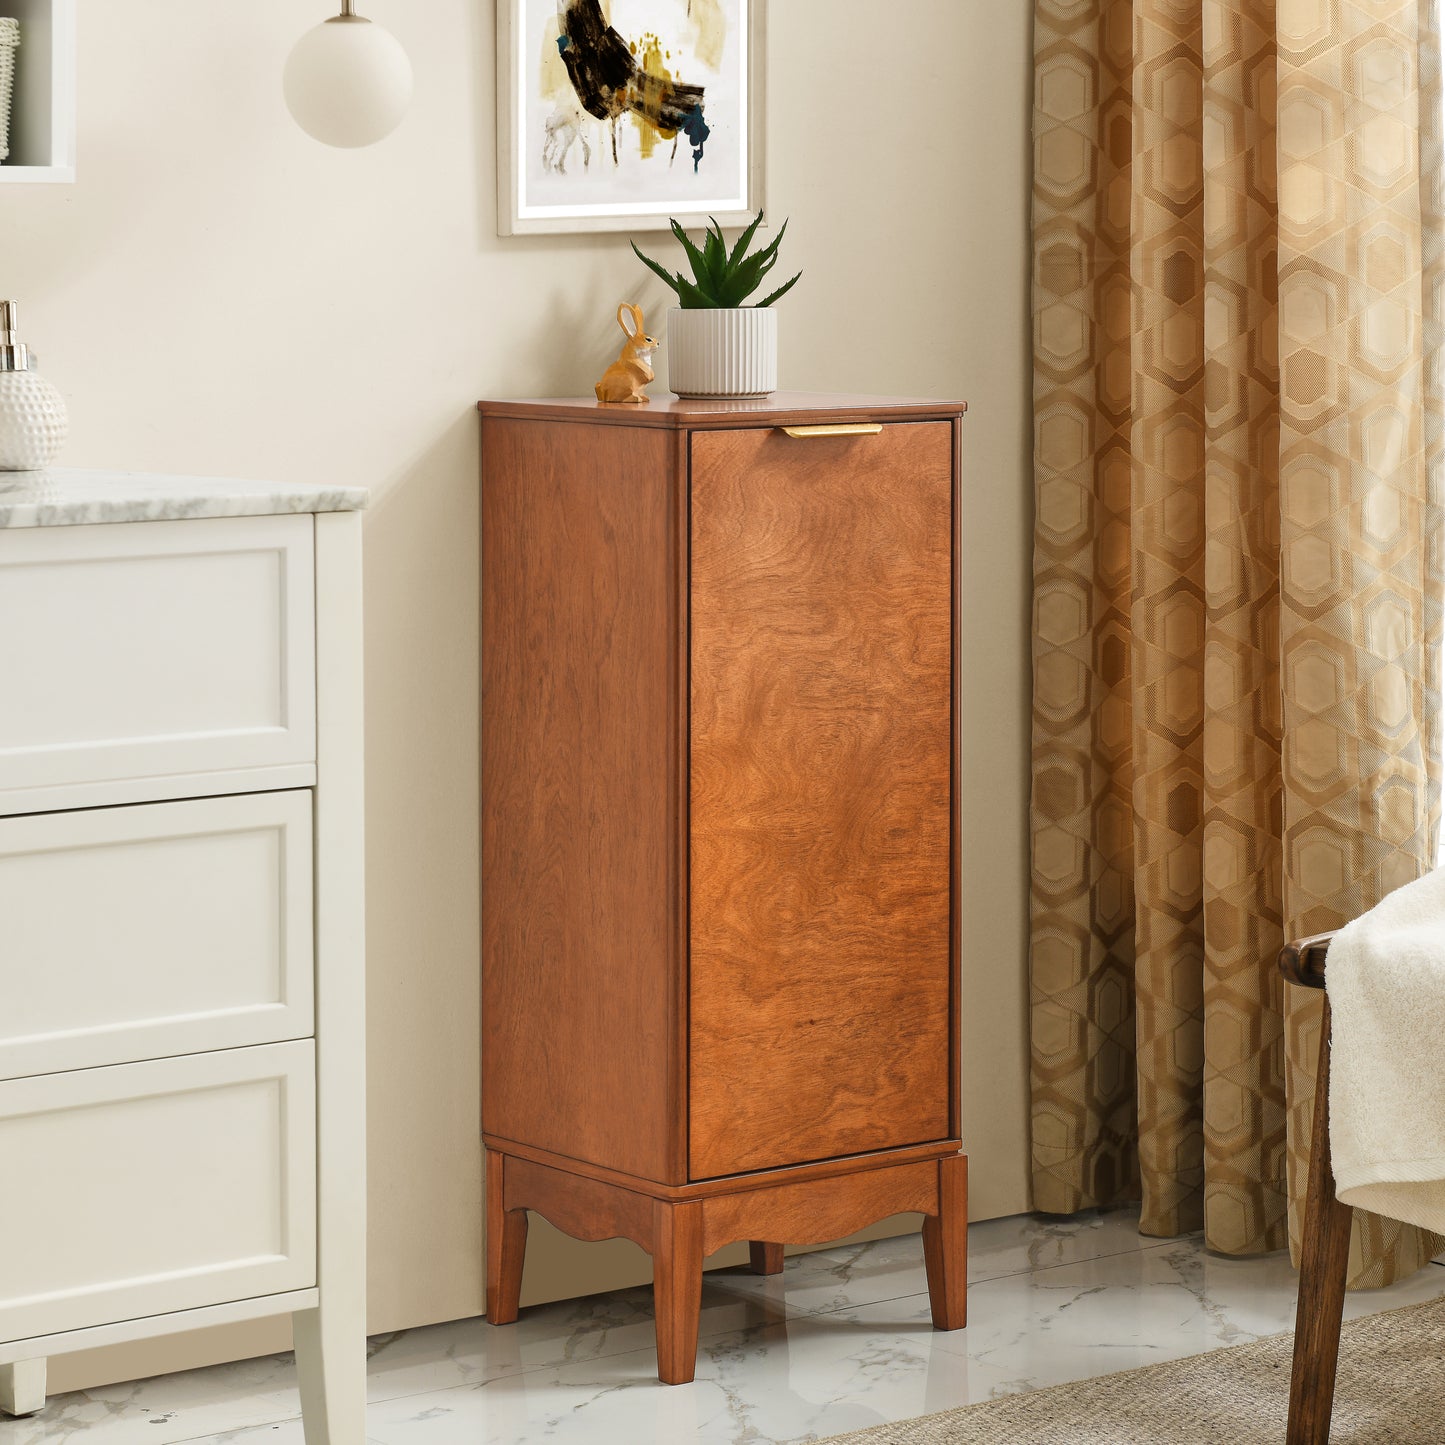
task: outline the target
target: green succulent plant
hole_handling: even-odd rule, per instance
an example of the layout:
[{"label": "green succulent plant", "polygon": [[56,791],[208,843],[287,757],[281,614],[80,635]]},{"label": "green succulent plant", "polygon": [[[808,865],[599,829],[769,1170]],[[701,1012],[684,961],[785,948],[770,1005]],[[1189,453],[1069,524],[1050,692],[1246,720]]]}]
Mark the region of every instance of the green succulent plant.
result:
[{"label": "green succulent plant", "polygon": [[[761,210],[730,251],[717,221],[711,218],[702,247],[692,241],[676,218],[670,222],[673,233],[684,248],[692,268],[693,280],[689,280],[680,272],[674,274],[641,252],[634,241],[631,246],[638,257],[675,292],[683,309],[728,309],[741,307],[756,290],[777,262],[779,248],[787,228],[786,220],[770,245],[750,255],[746,252],[764,218]],[[801,277],[801,272],[755,305],[767,308],[789,291]]]}]

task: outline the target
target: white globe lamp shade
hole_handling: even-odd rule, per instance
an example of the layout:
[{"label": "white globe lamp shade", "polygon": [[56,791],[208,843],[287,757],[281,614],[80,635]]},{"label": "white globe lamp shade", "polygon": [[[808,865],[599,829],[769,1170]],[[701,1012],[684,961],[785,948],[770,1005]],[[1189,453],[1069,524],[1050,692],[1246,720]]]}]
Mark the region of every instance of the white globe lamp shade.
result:
[{"label": "white globe lamp shade", "polygon": [[383,139],[397,127],[411,101],[413,85],[412,69],[404,48],[386,29],[352,13],[350,0],[346,0],[342,13],[306,32],[291,51],[283,73],[283,93],[291,114],[304,131],[325,144],[343,148],[365,147]]}]

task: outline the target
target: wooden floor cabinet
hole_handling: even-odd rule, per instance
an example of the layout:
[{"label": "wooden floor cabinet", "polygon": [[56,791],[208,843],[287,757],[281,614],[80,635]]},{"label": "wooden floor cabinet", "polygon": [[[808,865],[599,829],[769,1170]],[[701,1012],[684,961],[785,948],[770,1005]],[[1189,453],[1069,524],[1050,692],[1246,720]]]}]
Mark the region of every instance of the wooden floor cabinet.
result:
[{"label": "wooden floor cabinet", "polygon": [[780,1271],[784,1244],[824,1243],[898,1212],[921,1211],[934,1323],[943,1330],[965,1324],[966,1166],[959,1135],[956,682],[960,405],[859,397],[780,394],[760,402],[657,402],[639,408],[570,401],[482,403],[483,1132],[486,1149],[487,1316],[496,1325],[516,1319],[529,1209],[581,1240],[628,1237],[653,1255],[660,1378],[671,1384],[693,1379],[703,1258],[732,1240],[750,1240],[755,1270]]}]

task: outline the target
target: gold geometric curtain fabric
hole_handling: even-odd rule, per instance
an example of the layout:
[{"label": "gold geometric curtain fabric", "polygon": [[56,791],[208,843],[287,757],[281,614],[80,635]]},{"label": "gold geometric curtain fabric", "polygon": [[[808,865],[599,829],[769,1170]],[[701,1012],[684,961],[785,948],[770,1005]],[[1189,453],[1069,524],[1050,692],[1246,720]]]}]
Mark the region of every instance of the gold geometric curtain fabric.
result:
[{"label": "gold geometric curtain fabric", "polygon": [[[1279,74],[1282,654],[1284,673],[1284,899],[1292,927],[1305,934],[1339,926],[1435,862],[1439,822],[1441,709],[1437,695],[1443,570],[1441,306],[1445,299],[1445,253],[1442,249],[1440,39],[1433,0],[1280,0]],[[1357,1284],[1375,1285],[1431,1257],[1440,1241],[1372,1218],[1357,1225],[1354,1264]],[[1320,1003],[1291,997],[1286,1003],[1291,1137],[1309,1138]],[[1302,1155],[1294,1150],[1291,1200],[1303,1205]]]},{"label": "gold geometric curtain fabric", "polygon": [[[1286,997],[1274,963],[1284,935],[1338,926],[1429,865],[1439,825],[1440,698],[1436,693],[1445,545],[1442,486],[1439,74],[1434,0],[1036,0],[1034,275],[1037,521],[1036,539],[1032,1002],[1034,1205],[1055,1213],[1142,1197],[1144,1232],[1164,1236],[1202,1227],[1212,1248],[1240,1254],[1282,1247],[1311,1108],[1315,1018]],[[1357,1240],[1356,1282],[1380,1282],[1428,1257],[1428,1238],[1372,1220]]]}]

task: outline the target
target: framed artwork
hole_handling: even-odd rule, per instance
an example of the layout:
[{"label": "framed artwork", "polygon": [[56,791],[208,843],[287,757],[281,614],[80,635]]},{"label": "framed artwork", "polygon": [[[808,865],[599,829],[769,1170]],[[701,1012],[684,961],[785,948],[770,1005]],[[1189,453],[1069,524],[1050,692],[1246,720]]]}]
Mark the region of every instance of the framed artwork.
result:
[{"label": "framed artwork", "polygon": [[714,215],[722,225],[743,225],[762,207],[764,0],[498,0],[499,234],[666,229],[670,216],[688,223]]}]

